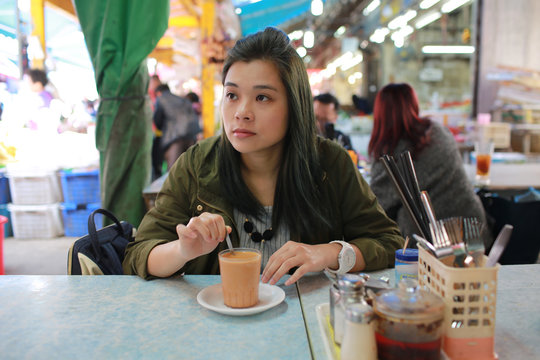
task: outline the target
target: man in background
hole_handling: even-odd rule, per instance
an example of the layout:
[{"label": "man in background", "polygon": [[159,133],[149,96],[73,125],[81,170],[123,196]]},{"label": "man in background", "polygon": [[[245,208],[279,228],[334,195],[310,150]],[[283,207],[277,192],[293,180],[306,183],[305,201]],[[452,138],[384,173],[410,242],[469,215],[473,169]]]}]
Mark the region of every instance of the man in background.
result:
[{"label": "man in background", "polygon": [[318,131],[321,136],[337,142],[347,150],[353,150],[350,138],[349,136],[334,128],[338,118],[339,104],[338,99],[329,93],[324,93],[314,97],[314,111],[317,122]]},{"label": "man in background", "polygon": [[164,155],[164,159],[167,163],[167,170],[171,167],[180,155],[196,142],[196,135],[200,130],[198,122],[198,116],[194,110],[190,101],[186,99],[171,93],[167,84],[161,84],[156,89],[156,104],[153,119],[157,128],[162,131],[161,146]]}]

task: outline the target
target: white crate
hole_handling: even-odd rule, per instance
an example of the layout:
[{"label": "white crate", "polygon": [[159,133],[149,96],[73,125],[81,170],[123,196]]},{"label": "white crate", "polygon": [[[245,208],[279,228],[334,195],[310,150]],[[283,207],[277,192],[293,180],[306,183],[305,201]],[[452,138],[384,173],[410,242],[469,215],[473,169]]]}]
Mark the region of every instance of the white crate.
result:
[{"label": "white crate", "polygon": [[63,224],[61,214],[60,206],[57,202],[56,204],[36,205],[22,205],[8,204],[8,209],[11,213],[11,217],[13,230],[13,234],[15,238],[53,238],[63,235]]},{"label": "white crate", "polygon": [[492,140],[494,144],[496,149],[505,149],[510,148],[511,142],[511,125],[508,123],[496,122],[492,122],[488,124],[477,125],[477,133],[480,139],[488,139]]},{"label": "white crate", "polygon": [[12,203],[18,205],[33,205],[50,204],[62,202],[62,194],[59,180],[57,175],[55,172],[34,174],[30,173],[12,173],[8,172],[8,178],[9,180]]}]

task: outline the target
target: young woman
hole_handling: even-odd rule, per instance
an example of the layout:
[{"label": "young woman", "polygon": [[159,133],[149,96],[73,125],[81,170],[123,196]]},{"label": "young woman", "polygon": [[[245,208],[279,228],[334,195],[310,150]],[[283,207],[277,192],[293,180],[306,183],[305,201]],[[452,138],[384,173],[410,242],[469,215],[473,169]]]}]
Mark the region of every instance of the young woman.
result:
[{"label": "young woman", "polygon": [[262,281],[274,284],[292,269],[292,275],[285,284],[292,284],[307,272],[320,271],[326,268],[340,272],[380,269],[393,266],[395,250],[402,246],[403,240],[395,223],[387,217],[367,185],[353,165],[347,152],[334,142],[317,137],[312,97],[305,67],[284,33],[274,28],[268,29],[240,40],[229,53],[223,68],[224,95],[221,110],[223,125],[221,135],[201,141],[184,153],[172,167],[153,208],[142,221],[135,242],[128,247],[123,265],[125,273],[149,277],[166,277],[177,273],[202,274],[219,274],[217,253],[227,247],[223,239],[230,232],[233,245],[260,249],[263,255]]},{"label": "young woman", "polygon": [[[371,171],[371,187],[389,217],[397,222],[404,236],[409,236],[418,232],[411,217],[403,205],[398,193],[379,159],[384,153],[395,157],[406,151],[410,151],[421,190],[426,190],[430,197],[436,216],[441,219],[452,217],[476,217],[485,225],[485,215],[482,205],[466,175],[457,145],[449,130],[435,121],[419,117],[419,106],[415,91],[409,84],[388,84],[380,90],[376,97],[374,105],[374,126],[369,144],[368,151],[374,162]],[[486,232],[484,241],[489,242],[490,236]]]}]

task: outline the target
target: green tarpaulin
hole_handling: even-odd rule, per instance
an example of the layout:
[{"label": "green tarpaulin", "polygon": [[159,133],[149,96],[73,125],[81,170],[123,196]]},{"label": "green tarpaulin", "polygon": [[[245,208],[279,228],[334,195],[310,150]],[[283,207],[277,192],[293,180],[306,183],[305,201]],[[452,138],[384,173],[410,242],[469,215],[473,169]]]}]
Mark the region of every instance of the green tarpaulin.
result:
[{"label": "green tarpaulin", "polygon": [[150,181],[151,161],[150,157],[152,140],[151,123],[152,114],[147,92],[149,78],[145,58],[155,47],[167,28],[169,13],[169,0],[75,0],[74,3],[94,69],[97,88],[100,98],[100,105],[97,117],[96,142],[100,155],[101,189],[102,207],[112,211],[120,220],[124,220],[138,226],[145,212],[142,190]]}]

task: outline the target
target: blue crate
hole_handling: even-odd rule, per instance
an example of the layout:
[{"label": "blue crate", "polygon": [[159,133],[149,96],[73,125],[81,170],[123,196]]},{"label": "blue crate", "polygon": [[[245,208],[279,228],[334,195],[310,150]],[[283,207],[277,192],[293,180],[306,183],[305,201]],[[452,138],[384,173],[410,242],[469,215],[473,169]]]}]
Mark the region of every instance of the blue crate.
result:
[{"label": "blue crate", "polygon": [[62,190],[65,203],[84,204],[97,203],[101,201],[100,196],[99,171],[98,169],[90,171],[78,171],[74,170],[70,171],[60,171]]},{"label": "blue crate", "polygon": [[3,172],[0,172],[0,204],[5,204],[11,202],[11,198],[9,185],[9,181],[8,179]]},{"label": "blue crate", "polygon": [[[64,235],[70,237],[81,237],[88,234],[88,220],[89,216],[93,210],[100,208],[100,203],[82,204],[66,203],[62,203],[61,206],[64,225]],[[103,215],[99,214],[94,219],[95,221],[96,229],[101,229],[103,221],[102,216]]]},{"label": "blue crate", "polygon": [[13,235],[10,212],[7,208],[7,204],[0,204],[0,215],[8,218],[8,222],[4,225],[4,236],[5,238],[13,236]]}]

